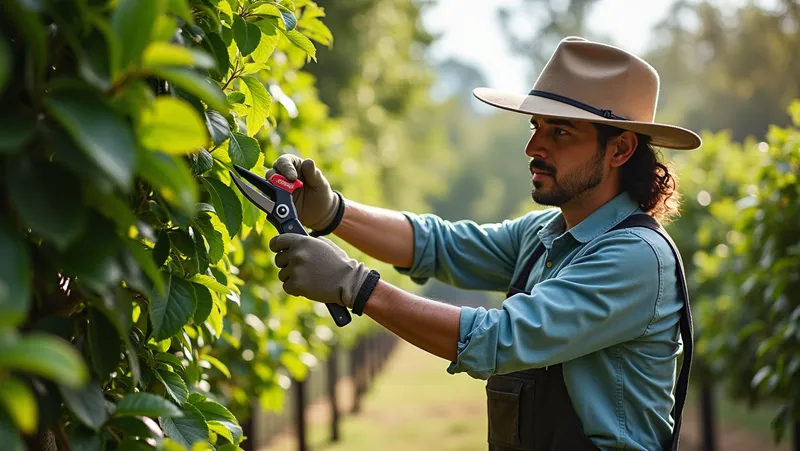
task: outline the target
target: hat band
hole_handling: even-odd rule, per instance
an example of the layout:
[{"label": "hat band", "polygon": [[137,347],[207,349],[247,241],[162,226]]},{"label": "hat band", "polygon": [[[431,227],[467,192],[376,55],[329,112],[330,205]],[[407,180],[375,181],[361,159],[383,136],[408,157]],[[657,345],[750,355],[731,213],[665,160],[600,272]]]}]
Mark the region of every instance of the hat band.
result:
[{"label": "hat band", "polygon": [[608,119],[619,120],[630,120],[624,117],[616,115],[610,110],[596,108],[592,106],[571,98],[550,92],[534,89],[529,92],[530,95],[547,98],[553,100],[568,104],[594,114]]}]

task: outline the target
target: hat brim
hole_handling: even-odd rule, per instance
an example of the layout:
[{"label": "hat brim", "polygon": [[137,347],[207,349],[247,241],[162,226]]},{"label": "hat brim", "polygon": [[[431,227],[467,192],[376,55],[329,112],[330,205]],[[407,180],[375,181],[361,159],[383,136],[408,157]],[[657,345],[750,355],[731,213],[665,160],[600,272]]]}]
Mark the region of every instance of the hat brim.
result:
[{"label": "hat brim", "polygon": [[649,136],[653,146],[680,150],[692,150],[698,148],[702,143],[700,136],[690,130],[677,126],[648,122],[609,119],[568,104],[547,98],[522,94],[504,92],[489,88],[477,88],[472,91],[474,96],[483,102],[492,106],[514,112],[553,118],[581,120],[607,124],[623,129]]}]

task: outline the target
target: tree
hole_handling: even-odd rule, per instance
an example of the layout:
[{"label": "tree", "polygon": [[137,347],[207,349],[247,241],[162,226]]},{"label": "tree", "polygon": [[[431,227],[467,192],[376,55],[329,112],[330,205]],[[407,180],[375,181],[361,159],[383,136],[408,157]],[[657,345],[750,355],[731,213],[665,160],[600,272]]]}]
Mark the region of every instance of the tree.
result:
[{"label": "tree", "polygon": [[728,14],[721,8],[705,1],[694,4],[686,1],[677,2],[655,31],[658,44],[644,56],[661,73],[662,89],[659,105],[661,120],[675,122],[696,129],[716,131],[731,129],[733,139],[741,141],[750,136],[765,136],[770,124],[785,126],[790,124],[785,114],[784,106],[800,95],[800,61],[796,58],[797,48],[800,43],[800,7],[795,0],[786,0],[775,10],[768,10],[751,3]]}]

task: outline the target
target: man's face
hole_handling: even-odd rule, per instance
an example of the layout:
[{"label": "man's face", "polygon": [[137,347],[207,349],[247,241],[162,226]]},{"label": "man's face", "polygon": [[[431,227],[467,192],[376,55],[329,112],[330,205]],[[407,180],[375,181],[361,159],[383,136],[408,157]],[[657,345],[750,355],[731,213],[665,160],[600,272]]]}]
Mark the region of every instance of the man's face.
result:
[{"label": "man's face", "polygon": [[598,148],[597,131],[591,123],[583,121],[572,121],[532,117],[531,122],[532,135],[526,147],[526,154],[531,157],[530,166],[532,177],[532,188],[531,193],[533,200],[541,205],[556,206],[560,207],[575,199],[591,195],[592,190],[600,184],[604,177],[605,148]]}]

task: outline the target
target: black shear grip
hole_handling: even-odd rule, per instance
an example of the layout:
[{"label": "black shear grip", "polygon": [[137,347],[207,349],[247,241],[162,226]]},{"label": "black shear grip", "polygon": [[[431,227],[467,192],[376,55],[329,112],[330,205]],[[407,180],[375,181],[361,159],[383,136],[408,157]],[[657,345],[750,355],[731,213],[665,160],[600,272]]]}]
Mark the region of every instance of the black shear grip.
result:
[{"label": "black shear grip", "polygon": [[[286,180],[282,177],[274,183],[270,180],[266,180],[234,164],[235,170],[276,203],[272,212],[266,212],[268,221],[282,234],[291,233],[310,236],[300,222],[292,198],[292,193],[278,182]],[[351,322],[351,316],[346,307],[335,303],[325,303],[327,308],[337,326],[342,327]]]}]

